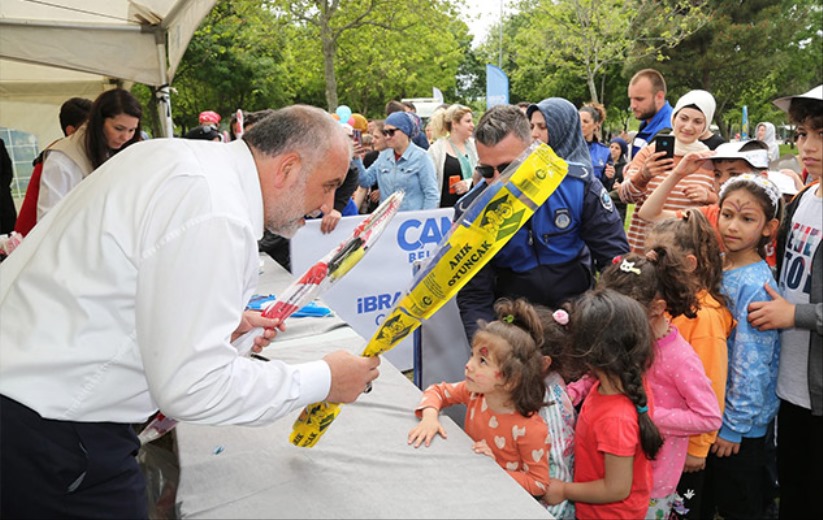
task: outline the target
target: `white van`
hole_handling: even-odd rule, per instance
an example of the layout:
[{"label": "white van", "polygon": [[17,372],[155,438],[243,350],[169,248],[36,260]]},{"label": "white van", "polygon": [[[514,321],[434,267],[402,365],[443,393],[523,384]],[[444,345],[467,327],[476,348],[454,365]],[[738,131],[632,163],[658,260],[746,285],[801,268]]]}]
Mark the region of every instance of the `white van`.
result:
[{"label": "white van", "polygon": [[414,104],[418,116],[423,119],[429,119],[435,110],[443,103],[435,98],[405,98],[400,100],[403,102],[410,102]]}]

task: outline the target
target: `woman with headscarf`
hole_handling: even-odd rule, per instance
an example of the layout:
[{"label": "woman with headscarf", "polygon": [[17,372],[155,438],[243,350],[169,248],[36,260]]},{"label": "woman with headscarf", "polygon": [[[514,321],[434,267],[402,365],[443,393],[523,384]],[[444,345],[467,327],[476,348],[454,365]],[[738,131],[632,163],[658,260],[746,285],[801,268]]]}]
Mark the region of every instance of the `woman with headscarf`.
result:
[{"label": "woman with headscarf", "polygon": [[[665,152],[657,150],[654,142],[639,151],[624,171],[624,182],[620,185],[619,194],[623,202],[636,204],[627,235],[632,251],[642,254],[645,250],[644,242],[649,223],[638,216],[637,212],[645,200],[671,172],[687,153],[710,150],[699,139],[706,129],[713,117],[716,106],[715,100],[709,92],[702,90],[692,90],[679,99],[673,111],[671,120],[675,142],[673,159],[664,158]],[[716,203],[719,199],[713,188],[714,175],[712,170],[703,167],[679,183],[671,193],[666,201],[664,209],[674,211]]]},{"label": "woman with headscarf", "polygon": [[426,152],[410,141],[414,131],[413,122],[405,112],[394,112],[385,119],[382,133],[386,138],[387,148],[380,153],[376,161],[366,170],[360,157],[354,159],[359,171],[359,185],[367,189],[376,183],[379,187],[381,202],[394,192],[401,189],[406,192],[399,210],[404,211],[438,208],[440,200],[440,191],[437,183],[434,165]]},{"label": "woman with headscarf", "polygon": [[769,122],[760,122],[756,127],[755,135],[758,140],[762,141],[768,145],[768,157],[770,162],[777,161],[780,157],[779,146],[776,139],[776,130],[774,125]]},{"label": "woman with headscarf", "polygon": [[626,204],[621,201],[618,192],[620,186],[624,180],[624,170],[627,164],[628,143],[620,137],[615,137],[611,139],[609,147],[610,153],[610,161],[613,166],[614,173],[611,178],[607,178],[604,184],[610,195],[621,217],[621,221],[625,221],[626,211]]},{"label": "woman with headscarf", "polygon": [[432,158],[437,176],[437,183],[441,188],[440,207],[453,207],[457,200],[472,188],[472,177],[475,166],[478,162],[477,153],[472,136],[474,128],[472,110],[465,106],[456,104],[444,109],[438,109],[434,113],[429,124],[431,128],[432,136],[435,140],[428,150],[428,154]]}]

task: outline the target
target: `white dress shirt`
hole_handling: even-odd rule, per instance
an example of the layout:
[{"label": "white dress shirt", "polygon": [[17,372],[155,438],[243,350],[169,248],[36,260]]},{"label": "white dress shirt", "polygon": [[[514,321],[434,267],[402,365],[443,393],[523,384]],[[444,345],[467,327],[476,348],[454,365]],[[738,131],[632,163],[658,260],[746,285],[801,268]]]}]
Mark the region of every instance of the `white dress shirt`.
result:
[{"label": "white dress shirt", "polygon": [[180,420],[212,424],[263,424],[327,396],[331,382],[329,366],[321,360],[295,366],[273,361],[266,363],[239,356],[229,340],[257,283],[259,264],[257,241],[263,230],[262,196],[252,154],[243,140],[227,144],[177,139],[158,139],[135,144],[112,158],[81,183],[43,218],[0,269],[0,393],[29,407],[48,419],[134,423],[143,421],[159,407],[166,415]]}]

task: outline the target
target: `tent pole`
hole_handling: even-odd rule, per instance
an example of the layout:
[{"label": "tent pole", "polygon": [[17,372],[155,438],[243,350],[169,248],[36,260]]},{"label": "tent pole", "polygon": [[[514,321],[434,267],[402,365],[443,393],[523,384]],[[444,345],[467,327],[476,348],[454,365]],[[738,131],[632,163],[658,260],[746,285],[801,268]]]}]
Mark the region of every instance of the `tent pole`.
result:
[{"label": "tent pole", "polygon": [[165,33],[164,31],[159,30],[155,32],[155,39],[157,50],[161,84],[156,88],[155,93],[161,133],[161,137],[174,137],[173,122],[172,122],[170,98],[170,89],[168,77],[168,66],[166,56]]}]

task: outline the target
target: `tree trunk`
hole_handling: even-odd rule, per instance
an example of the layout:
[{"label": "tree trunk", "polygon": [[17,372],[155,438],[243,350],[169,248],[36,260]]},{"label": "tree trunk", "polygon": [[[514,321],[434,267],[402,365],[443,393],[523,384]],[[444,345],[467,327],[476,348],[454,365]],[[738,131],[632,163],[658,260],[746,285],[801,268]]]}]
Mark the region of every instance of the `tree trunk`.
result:
[{"label": "tree trunk", "polygon": [[321,28],[321,33],[324,63],[325,89],[326,99],[329,111],[333,113],[337,108],[338,104],[337,85],[334,67],[335,63],[336,49],[336,42],[328,26],[328,24]]},{"label": "tree trunk", "polygon": [[599,103],[599,100],[595,83],[595,79],[593,74],[589,72],[587,75],[587,83],[591,97],[591,101],[595,103]]}]

